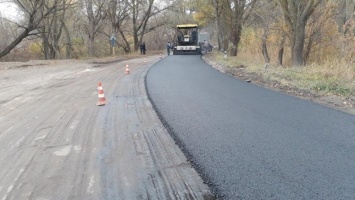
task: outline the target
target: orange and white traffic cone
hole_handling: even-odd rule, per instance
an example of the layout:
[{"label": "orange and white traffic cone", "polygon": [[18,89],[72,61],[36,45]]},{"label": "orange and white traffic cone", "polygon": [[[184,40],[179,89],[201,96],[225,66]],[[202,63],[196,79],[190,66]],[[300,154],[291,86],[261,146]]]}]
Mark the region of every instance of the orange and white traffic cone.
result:
[{"label": "orange and white traffic cone", "polygon": [[162,54],[160,52],[160,59],[162,59]]},{"label": "orange and white traffic cone", "polygon": [[126,63],[125,74],[130,74],[128,63],[127,65]]},{"label": "orange and white traffic cone", "polygon": [[97,104],[98,106],[102,106],[106,104],[106,100],[104,94],[104,93],[101,82],[99,82],[98,85],[98,96],[99,100]]},{"label": "orange and white traffic cone", "polygon": [[145,58],[144,61],[145,64],[147,62]]}]

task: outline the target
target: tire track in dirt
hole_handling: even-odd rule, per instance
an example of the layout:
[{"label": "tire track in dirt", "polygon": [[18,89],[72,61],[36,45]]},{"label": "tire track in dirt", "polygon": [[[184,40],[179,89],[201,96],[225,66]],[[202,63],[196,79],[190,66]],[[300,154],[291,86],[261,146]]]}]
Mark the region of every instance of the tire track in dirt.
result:
[{"label": "tire track in dirt", "polygon": [[[145,92],[144,77],[150,65],[159,59],[155,57],[149,59],[149,64],[144,64],[142,59],[129,61],[131,68],[131,75],[124,75],[124,64],[111,64],[104,67],[80,68],[67,75],[63,75],[38,88],[22,94],[21,98],[26,98],[26,101],[13,101],[1,108],[0,130],[0,200],[21,199],[152,199],[214,199],[208,188],[192,168],[160,122],[153,109]],[[97,81],[102,81],[106,98],[109,103],[102,107],[97,107]]]}]

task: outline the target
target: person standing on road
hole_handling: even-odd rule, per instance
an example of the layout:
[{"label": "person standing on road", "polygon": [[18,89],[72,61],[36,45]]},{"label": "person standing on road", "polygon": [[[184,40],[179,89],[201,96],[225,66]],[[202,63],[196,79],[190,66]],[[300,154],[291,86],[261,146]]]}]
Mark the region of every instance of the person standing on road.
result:
[{"label": "person standing on road", "polygon": [[140,53],[142,56],[143,52],[143,44],[141,42],[140,47]]},{"label": "person standing on road", "polygon": [[143,54],[147,53],[146,52],[146,46],[144,41],[142,45],[143,50]]},{"label": "person standing on road", "polygon": [[204,45],[203,43],[204,47],[204,52],[207,53],[208,51],[209,45],[208,41],[204,40]]},{"label": "person standing on road", "polygon": [[171,55],[170,54],[171,45],[169,41],[166,46],[167,50],[167,55]]}]

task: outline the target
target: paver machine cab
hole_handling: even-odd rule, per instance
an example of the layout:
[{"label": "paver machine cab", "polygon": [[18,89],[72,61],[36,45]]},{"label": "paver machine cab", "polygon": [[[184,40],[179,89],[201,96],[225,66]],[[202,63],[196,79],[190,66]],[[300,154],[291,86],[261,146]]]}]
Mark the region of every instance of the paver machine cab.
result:
[{"label": "paver machine cab", "polygon": [[177,25],[176,42],[175,40],[174,45],[173,53],[174,55],[185,54],[201,54],[201,47],[198,40],[198,28],[197,24],[180,24],[182,25]]}]

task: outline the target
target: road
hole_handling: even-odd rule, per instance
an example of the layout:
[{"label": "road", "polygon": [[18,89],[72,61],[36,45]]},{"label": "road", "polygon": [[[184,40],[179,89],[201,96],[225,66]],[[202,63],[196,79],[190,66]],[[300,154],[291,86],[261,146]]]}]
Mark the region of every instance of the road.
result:
[{"label": "road", "polygon": [[209,66],[198,56],[170,56],[155,65],[148,71],[146,82],[149,96],[161,119],[180,146],[204,179],[221,199],[323,199],[355,199],[355,116],[281,93],[263,88],[222,73]]},{"label": "road", "polygon": [[[165,129],[149,102],[145,89],[144,78],[149,67],[160,60],[157,56],[147,57],[146,63],[142,58],[110,64],[95,64],[79,61],[44,61],[40,63],[0,63],[0,200],[64,200],[81,199],[90,200],[177,199],[213,199],[212,194]],[[97,107],[98,98],[98,81],[102,82],[104,92],[108,105]],[[129,64],[131,74],[125,75],[125,64]]]}]

